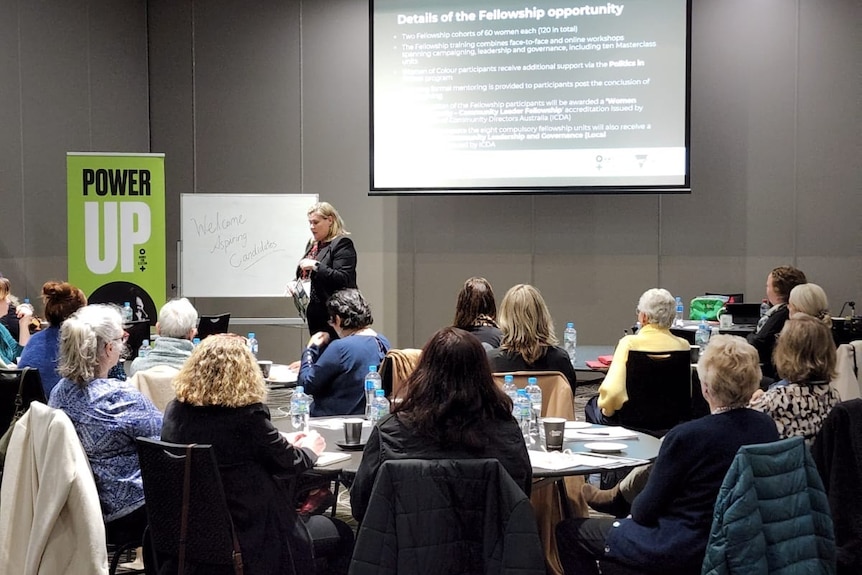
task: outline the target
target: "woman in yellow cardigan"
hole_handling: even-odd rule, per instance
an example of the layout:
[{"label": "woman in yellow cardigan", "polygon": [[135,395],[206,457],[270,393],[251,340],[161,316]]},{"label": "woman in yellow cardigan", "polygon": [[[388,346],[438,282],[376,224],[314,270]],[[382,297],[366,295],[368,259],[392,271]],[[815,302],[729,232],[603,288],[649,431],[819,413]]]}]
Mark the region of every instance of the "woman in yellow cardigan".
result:
[{"label": "woman in yellow cardigan", "polygon": [[675,317],[675,299],[668,290],[657,288],[652,288],[643,293],[639,300],[637,310],[637,320],[642,325],[637,334],[625,336],[619,341],[607,374],[599,388],[599,395],[590,399],[585,408],[586,420],[595,423],[614,425],[612,417],[628,399],[626,384],[626,364],[629,351],[665,352],[690,349],[690,343],[682,338],[672,335],[669,330]]}]

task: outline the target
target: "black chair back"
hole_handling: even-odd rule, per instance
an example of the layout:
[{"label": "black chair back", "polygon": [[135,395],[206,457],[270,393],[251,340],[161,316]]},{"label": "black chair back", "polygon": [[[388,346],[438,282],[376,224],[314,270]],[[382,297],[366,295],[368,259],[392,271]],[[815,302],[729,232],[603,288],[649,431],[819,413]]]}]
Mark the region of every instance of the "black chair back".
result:
[{"label": "black chair back", "polygon": [[216,315],[201,315],[199,320],[197,336],[202,340],[211,335],[224,333],[228,332],[231,313],[223,313]]},{"label": "black chair back", "polygon": [[[185,472],[187,458],[191,456],[190,469],[190,482],[185,554],[186,566],[232,565],[234,553],[233,525],[227,505],[219,471],[211,445],[187,446],[138,437],[136,441],[140,463],[149,525],[149,540],[153,553],[147,558],[157,561],[153,572],[160,572],[166,562],[175,563],[179,555]],[[203,567],[201,572],[209,572]]]},{"label": "black chair back", "polygon": [[38,369],[33,368],[29,369],[0,369],[0,434],[4,433],[10,425],[16,409],[15,400],[23,379],[22,400],[22,410],[26,412],[31,402],[36,401],[43,403],[47,402]]},{"label": "black chair back", "polygon": [[151,325],[149,320],[137,320],[124,323],[124,329],[129,335],[126,344],[128,351],[128,359],[132,360],[136,358],[140,347],[144,339],[150,339],[151,335]]},{"label": "black chair back", "polygon": [[691,355],[689,350],[683,351],[657,352],[629,351],[626,366],[626,388],[628,400],[617,413],[619,423],[623,426],[659,436],[677,424],[691,419]]}]

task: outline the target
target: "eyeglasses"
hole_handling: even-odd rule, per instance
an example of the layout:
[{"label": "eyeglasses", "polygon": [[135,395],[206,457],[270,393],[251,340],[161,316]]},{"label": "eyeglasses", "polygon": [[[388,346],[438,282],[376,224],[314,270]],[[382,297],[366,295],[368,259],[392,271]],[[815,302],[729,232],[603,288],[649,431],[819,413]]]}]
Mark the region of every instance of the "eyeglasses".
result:
[{"label": "eyeglasses", "polygon": [[124,331],[121,337],[117,338],[111,340],[111,342],[119,342],[124,344],[128,341],[129,337],[129,333],[125,331]]}]

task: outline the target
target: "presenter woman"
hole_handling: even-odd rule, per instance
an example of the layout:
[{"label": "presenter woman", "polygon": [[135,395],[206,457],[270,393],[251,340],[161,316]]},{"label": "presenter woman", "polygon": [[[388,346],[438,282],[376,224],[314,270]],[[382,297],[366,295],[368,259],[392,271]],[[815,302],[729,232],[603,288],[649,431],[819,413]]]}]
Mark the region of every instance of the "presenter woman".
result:
[{"label": "presenter woman", "polygon": [[357,257],[354,245],[340,215],[332,205],[326,202],[320,202],[311,206],[308,211],[308,219],[312,237],[307,244],[304,257],[299,262],[296,272],[296,279],[310,282],[311,288],[307,310],[307,321],[309,332],[313,334],[321,331],[328,332],[332,340],[339,337],[327,322],[329,318],[326,303],[330,296],[339,290],[347,288],[357,288],[356,273],[356,265]]}]

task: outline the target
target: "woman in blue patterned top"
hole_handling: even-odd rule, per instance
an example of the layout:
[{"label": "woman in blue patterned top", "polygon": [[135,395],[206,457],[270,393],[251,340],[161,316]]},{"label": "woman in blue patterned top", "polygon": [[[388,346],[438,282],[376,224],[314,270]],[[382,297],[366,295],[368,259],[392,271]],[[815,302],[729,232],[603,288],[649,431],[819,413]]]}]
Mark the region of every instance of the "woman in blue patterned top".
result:
[{"label": "woman in blue patterned top", "polygon": [[50,395],[49,406],[63,410],[71,419],[89,460],[95,478],[105,522],[119,522],[129,530],[146,524],[141,473],[134,438],[140,436],[158,439],[161,433],[162,415],[149,399],[127,383],[107,378],[109,370],[117,364],[124,346],[123,320],[117,307],[95,304],[83,307],[62,323],[60,338],[60,357],[59,372],[62,378]]}]

